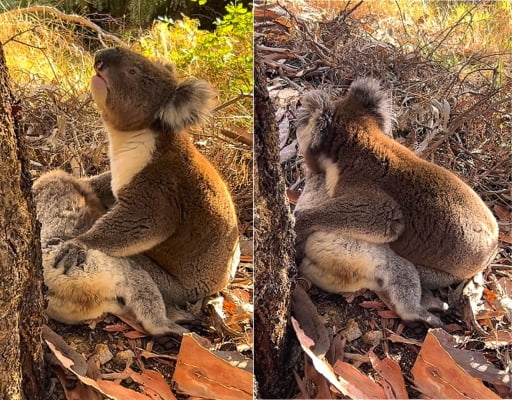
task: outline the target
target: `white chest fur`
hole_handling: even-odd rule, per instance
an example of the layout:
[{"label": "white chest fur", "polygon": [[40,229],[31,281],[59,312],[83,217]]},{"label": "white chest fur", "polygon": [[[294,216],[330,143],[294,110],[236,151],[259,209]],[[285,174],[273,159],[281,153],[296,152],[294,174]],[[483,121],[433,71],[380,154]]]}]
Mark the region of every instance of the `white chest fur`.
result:
[{"label": "white chest fur", "polygon": [[148,129],[128,132],[122,131],[118,131],[108,128],[109,146],[109,153],[112,178],[111,186],[113,192],[116,197],[119,190],[131,181],[135,175],[143,169],[150,161],[155,148],[155,137],[153,132]]},{"label": "white chest fur", "polygon": [[325,182],[327,191],[330,197],[334,197],[335,190],[339,180],[339,173],[338,166],[327,157],[321,156],[319,159],[320,166],[325,172]]}]

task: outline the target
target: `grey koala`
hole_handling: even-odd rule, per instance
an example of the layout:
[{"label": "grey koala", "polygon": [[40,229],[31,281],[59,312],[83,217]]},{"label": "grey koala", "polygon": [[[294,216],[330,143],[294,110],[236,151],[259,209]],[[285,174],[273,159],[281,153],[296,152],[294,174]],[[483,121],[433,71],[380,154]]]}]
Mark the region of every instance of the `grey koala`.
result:
[{"label": "grey koala", "polygon": [[376,80],[370,79],[358,79],[352,83],[346,96],[333,102],[325,92],[314,91],[305,96],[298,120],[297,135],[300,149],[310,170],[305,190],[298,203],[296,224],[298,255],[303,258],[300,264],[302,273],[320,287],[329,291],[350,291],[363,288],[386,292],[401,317],[405,320],[422,320],[434,326],[440,325],[440,320],[428,312],[425,301],[430,289],[442,287],[470,278],[485,268],[497,252],[498,228],[495,218],[485,204],[469,186],[448,170],[422,159],[390,137],[391,124],[389,99]]},{"label": "grey koala", "polygon": [[45,174],[34,183],[33,190],[36,205],[37,217],[41,224],[41,242],[43,255],[44,280],[47,287],[48,306],[46,311],[49,317],[61,322],[73,324],[97,318],[106,312],[120,315],[131,312],[149,334],[158,335],[173,333],[180,335],[188,330],[175,322],[186,318],[186,314],[175,307],[173,289],[176,285],[175,279],[145,255],[129,257],[111,257],[97,250],[87,250],[81,253],[80,262],[66,270],[61,266],[54,267],[54,258],[65,241],[73,238],[90,228],[107,210],[94,189],[95,179],[87,180],[80,180],[60,170],[56,170]]}]

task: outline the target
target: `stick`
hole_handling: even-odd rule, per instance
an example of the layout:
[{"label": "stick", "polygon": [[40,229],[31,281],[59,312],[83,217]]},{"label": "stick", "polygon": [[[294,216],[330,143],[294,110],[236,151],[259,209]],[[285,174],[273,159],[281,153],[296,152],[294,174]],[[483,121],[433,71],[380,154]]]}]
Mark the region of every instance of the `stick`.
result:
[{"label": "stick", "polygon": [[47,6],[32,6],[30,7],[13,9],[0,14],[0,16],[18,15],[22,15],[41,12],[51,14],[63,20],[85,26],[97,32],[99,39],[104,45],[103,38],[107,39],[123,47],[128,47],[127,44],[117,37],[104,31],[97,25],[92,22],[88,19],[77,15],[70,15],[62,12],[53,7]]}]

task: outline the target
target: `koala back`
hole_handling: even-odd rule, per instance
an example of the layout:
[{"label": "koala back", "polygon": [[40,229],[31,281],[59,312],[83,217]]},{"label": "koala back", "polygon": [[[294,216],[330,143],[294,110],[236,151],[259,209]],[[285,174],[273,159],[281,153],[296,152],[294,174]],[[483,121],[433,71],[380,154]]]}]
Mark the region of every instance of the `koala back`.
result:
[{"label": "koala back", "polygon": [[[390,247],[399,255],[416,264],[448,272],[461,279],[469,278],[482,269],[494,255],[497,246],[498,228],[495,218],[485,204],[471,188],[452,172],[420,158],[410,150],[389,137],[387,133],[391,126],[390,102],[376,81],[367,79],[355,81],[344,98],[333,101],[323,95],[322,101],[306,100],[307,108],[301,119],[299,128],[306,141],[310,155],[325,175],[331,197],[362,184],[374,186],[394,199],[399,205],[404,216],[405,230],[397,240]],[[312,99],[318,99],[322,95],[315,93]]]}]

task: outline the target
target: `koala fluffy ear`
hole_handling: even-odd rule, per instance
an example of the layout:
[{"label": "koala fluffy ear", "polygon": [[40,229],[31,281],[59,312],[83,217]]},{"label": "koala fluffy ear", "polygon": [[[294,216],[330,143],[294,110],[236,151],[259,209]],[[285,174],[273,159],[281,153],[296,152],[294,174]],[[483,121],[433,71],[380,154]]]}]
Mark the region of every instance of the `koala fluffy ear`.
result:
[{"label": "koala fluffy ear", "polygon": [[297,137],[299,145],[299,150],[303,155],[309,149],[314,150],[319,146],[332,120],[333,114],[333,106],[329,96],[325,91],[319,90],[315,90],[306,94],[301,100],[302,106],[298,111],[297,120]]},{"label": "koala fluffy ear", "polygon": [[171,97],[160,111],[158,116],[162,123],[172,128],[173,130],[178,131],[203,123],[209,116],[213,108],[215,93],[207,82],[200,80],[188,80],[181,83],[179,83]]},{"label": "koala fluffy ear", "polygon": [[358,104],[367,110],[370,114],[374,116],[381,129],[386,135],[391,136],[392,120],[391,101],[387,93],[382,89],[379,81],[372,78],[358,78],[352,82],[345,99],[347,103],[353,102]]}]

